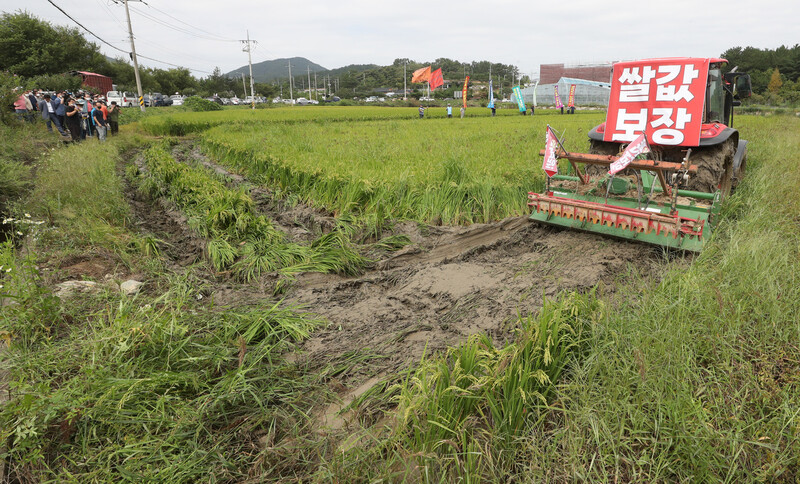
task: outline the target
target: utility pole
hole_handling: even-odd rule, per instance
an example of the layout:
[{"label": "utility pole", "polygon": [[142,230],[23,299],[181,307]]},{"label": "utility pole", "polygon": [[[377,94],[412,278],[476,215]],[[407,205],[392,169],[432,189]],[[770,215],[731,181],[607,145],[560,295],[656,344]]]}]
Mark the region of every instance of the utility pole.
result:
[{"label": "utility pole", "polygon": [[[126,12],[129,31],[129,35],[131,46],[131,58],[133,62],[139,102],[141,111],[144,112],[145,110],[142,87],[137,58],[135,47],[131,21],[128,5],[128,0],[123,0]],[[131,0],[134,1],[142,1],[140,0]]]},{"label": "utility pole", "polygon": [[288,65],[289,69],[289,83],[290,95],[290,99],[294,100],[293,99],[292,77],[291,68],[291,63],[290,61]]},{"label": "utility pole", "polygon": [[317,74],[315,70],[314,81],[314,92],[315,100],[319,101],[318,100],[317,81]]},{"label": "utility pole", "polygon": [[245,99],[247,95],[245,79],[245,74],[243,73],[242,72],[243,90]]},{"label": "utility pole", "polygon": [[408,59],[405,59],[404,66],[404,101],[408,100],[407,99],[407,75],[406,71],[407,69]]},{"label": "utility pole", "polygon": [[310,100],[312,99],[311,92],[310,70],[310,66],[307,66],[308,84],[308,99]]},{"label": "utility pole", "polygon": [[[252,66],[251,45],[258,42],[254,40],[251,41],[249,35],[249,30],[247,30],[247,39],[240,42],[245,43],[243,50],[248,53],[248,57],[250,77],[251,97],[251,105],[252,109],[255,109],[254,84]],[[245,87],[245,89],[245,99],[247,96]]]}]

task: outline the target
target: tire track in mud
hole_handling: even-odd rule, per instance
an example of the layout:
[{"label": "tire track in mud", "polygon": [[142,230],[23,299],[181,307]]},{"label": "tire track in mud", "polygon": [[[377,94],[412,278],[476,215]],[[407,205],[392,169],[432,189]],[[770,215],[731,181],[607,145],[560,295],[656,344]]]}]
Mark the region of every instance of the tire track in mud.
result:
[{"label": "tire track in mud", "polygon": [[[370,354],[376,356],[339,377],[344,404],[359,396],[365,381],[373,381],[376,375],[393,373],[400,368],[415,364],[424,354],[440,351],[464,341],[471,334],[484,332],[499,344],[511,338],[518,316],[537,312],[545,297],[554,297],[563,291],[584,291],[601,284],[604,293],[614,292],[621,279],[631,274],[657,278],[664,261],[661,250],[650,246],[537,224],[524,217],[510,217],[494,223],[465,226],[427,226],[411,222],[396,223],[393,233],[407,235],[413,243],[379,261],[373,269],[358,277],[311,273],[299,275],[285,297],[287,304],[297,304],[327,320],[327,327],[317,330],[291,358],[314,367],[336,362],[354,354]],[[296,241],[308,240],[333,226],[335,220],[327,214],[304,205],[290,207],[275,198],[270,190],[259,186],[215,163],[193,146],[183,155],[183,162],[189,158],[225,177],[231,186],[247,186],[260,212],[276,222],[276,226]],[[240,285],[226,281],[215,283],[214,299],[219,306],[245,304],[255,299],[269,297],[270,284]],[[331,418],[332,411],[325,411],[326,420]]]},{"label": "tire track in mud", "polygon": [[374,371],[391,371],[418,361],[424,354],[445,349],[467,339],[470,334],[484,332],[498,343],[509,340],[518,316],[537,312],[545,297],[551,298],[563,291],[585,291],[601,283],[606,294],[615,291],[620,278],[633,273],[650,275],[660,263],[660,252],[651,247],[538,225],[522,216],[491,224],[482,224],[463,229],[447,228],[430,250],[412,248],[383,262],[384,266],[362,277],[345,280],[316,281],[306,285],[301,278],[290,299],[331,321],[330,327],[317,332],[305,342],[306,358],[313,362],[356,351],[371,351],[382,357],[373,367]]}]

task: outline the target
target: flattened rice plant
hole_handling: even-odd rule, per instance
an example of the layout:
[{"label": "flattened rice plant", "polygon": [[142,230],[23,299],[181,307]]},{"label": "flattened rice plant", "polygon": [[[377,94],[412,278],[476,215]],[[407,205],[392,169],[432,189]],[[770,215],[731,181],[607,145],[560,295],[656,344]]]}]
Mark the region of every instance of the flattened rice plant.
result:
[{"label": "flattened rice plant", "polygon": [[140,188],[153,198],[163,196],[172,200],[188,215],[190,228],[209,240],[207,250],[209,259],[216,270],[231,270],[244,280],[250,280],[262,274],[277,271],[288,274],[306,271],[354,274],[366,265],[367,260],[356,252],[348,237],[336,232],[325,235],[307,247],[287,241],[283,233],[276,229],[270,220],[258,213],[252,200],[244,188],[229,188],[219,179],[203,168],[190,166],[176,161],[163,145],[155,145],[144,153],[146,172],[140,174]]}]

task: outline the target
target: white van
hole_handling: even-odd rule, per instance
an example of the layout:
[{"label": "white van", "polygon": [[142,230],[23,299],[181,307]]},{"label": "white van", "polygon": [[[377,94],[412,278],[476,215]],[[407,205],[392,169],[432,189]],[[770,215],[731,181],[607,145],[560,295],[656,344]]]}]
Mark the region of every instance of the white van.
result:
[{"label": "white van", "polygon": [[138,104],[137,100],[137,96],[133,93],[129,92],[115,91],[110,91],[106,93],[106,100],[109,105],[113,100],[121,107],[130,107],[134,106]]}]

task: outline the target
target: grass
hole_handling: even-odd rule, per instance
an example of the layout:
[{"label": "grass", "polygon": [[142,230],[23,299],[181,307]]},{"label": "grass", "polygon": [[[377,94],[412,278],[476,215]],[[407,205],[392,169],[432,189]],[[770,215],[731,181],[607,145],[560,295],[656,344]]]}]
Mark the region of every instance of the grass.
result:
[{"label": "grass", "polygon": [[[216,112],[175,112],[179,108],[171,108],[171,111],[161,111],[168,115],[143,119],[141,124],[143,129],[150,134],[160,136],[183,136],[204,131],[210,128],[220,126],[246,126],[254,124],[275,123],[281,124],[351,122],[386,120],[410,120],[419,118],[417,108],[382,107],[308,106],[294,106],[252,110],[239,108],[227,109]],[[466,114],[467,118],[487,118],[491,112],[485,108],[469,108]],[[426,119],[437,119],[446,118],[445,107],[426,109]],[[498,110],[498,117],[511,117],[519,114],[516,109]]]},{"label": "grass", "polygon": [[[11,334],[11,348],[1,357],[13,380],[11,401],[0,409],[0,435],[7,449],[3,456],[13,479],[31,482],[173,481],[436,482],[624,481],[629,482],[795,482],[800,475],[800,236],[798,225],[800,173],[794,165],[800,154],[800,118],[737,116],[737,125],[749,142],[748,176],[723,206],[723,215],[712,240],[695,260],[667,265],[659,281],[629,279],[612,300],[594,293],[562,295],[535,315],[520,318],[516,339],[499,347],[480,334],[440,355],[428,355],[417,367],[386,378],[397,383],[356,403],[377,425],[349,438],[346,450],[314,433],[312,411],[333,400],[325,388],[325,376],[349,371],[345,368],[308,369],[283,359],[321,322],[300,309],[267,300],[248,306],[216,307],[194,270],[173,274],[159,268],[155,253],[140,250],[127,226],[128,215],[114,167],[128,147],[145,142],[131,137],[102,145],[93,142],[55,151],[43,164],[29,206],[34,218],[52,221],[47,233],[21,253],[7,242],[0,250],[1,298],[17,302],[0,310],[0,335]],[[300,181],[317,161],[319,181],[340,171],[342,192],[358,179],[389,188],[409,173],[434,189],[446,174],[450,181],[491,179],[495,164],[422,165],[428,157],[391,153],[385,171],[368,160],[381,154],[357,143],[359,126],[374,136],[393,125],[398,141],[438,126],[447,144],[463,143],[456,129],[472,133],[475,153],[501,149],[536,152],[544,120],[578,138],[595,122],[591,116],[526,118],[508,116],[489,120],[361,120],[348,132],[342,122],[261,123],[265,136],[284,136],[288,148],[256,137],[237,165],[248,177],[269,179],[288,197],[305,197]],[[192,225],[235,248],[235,261],[251,258],[230,241],[256,246],[251,230],[262,226],[245,191],[231,189],[200,166],[175,167],[168,150],[161,145],[151,149],[152,189],[172,199],[196,220]],[[109,289],[71,299],[55,298],[43,268],[52,251],[94,251],[100,249],[123,252],[139,266],[157,268],[143,293],[129,298]],[[324,142],[300,138],[304,127],[317,134],[341,130],[354,161],[325,167]],[[348,212],[389,218],[398,210],[370,192],[352,202]],[[256,141],[285,152],[260,164]],[[382,420],[366,407],[386,409],[389,401],[394,403]],[[418,142],[441,159],[446,149]],[[508,147],[481,146],[500,139],[510,139]],[[424,213],[417,201],[404,207]],[[323,266],[308,258],[309,268]]]},{"label": "grass", "polygon": [[[117,241],[141,236],[129,231],[127,209],[120,178],[114,175],[119,158],[140,142],[123,136],[104,145],[92,141],[57,150],[43,162],[32,203],[26,206],[35,221],[48,216],[53,220],[42,233],[29,232],[20,251],[18,239],[0,244],[0,336],[11,343],[0,355],[10,386],[10,401],[0,407],[0,438],[6,478],[13,482],[105,482],[121,480],[161,482],[242,481],[262,474],[276,481],[292,478],[317,461],[329,444],[310,430],[311,408],[332,401],[324,385],[325,371],[314,372],[283,359],[322,322],[296,307],[270,300],[253,300],[229,308],[216,305],[199,270],[165,271],[157,255]],[[55,275],[44,270],[78,250],[83,254],[119,250],[136,259],[136,270],[145,271],[146,290],[134,296],[126,296],[102,283],[98,292],[58,298],[51,290]]]}]

